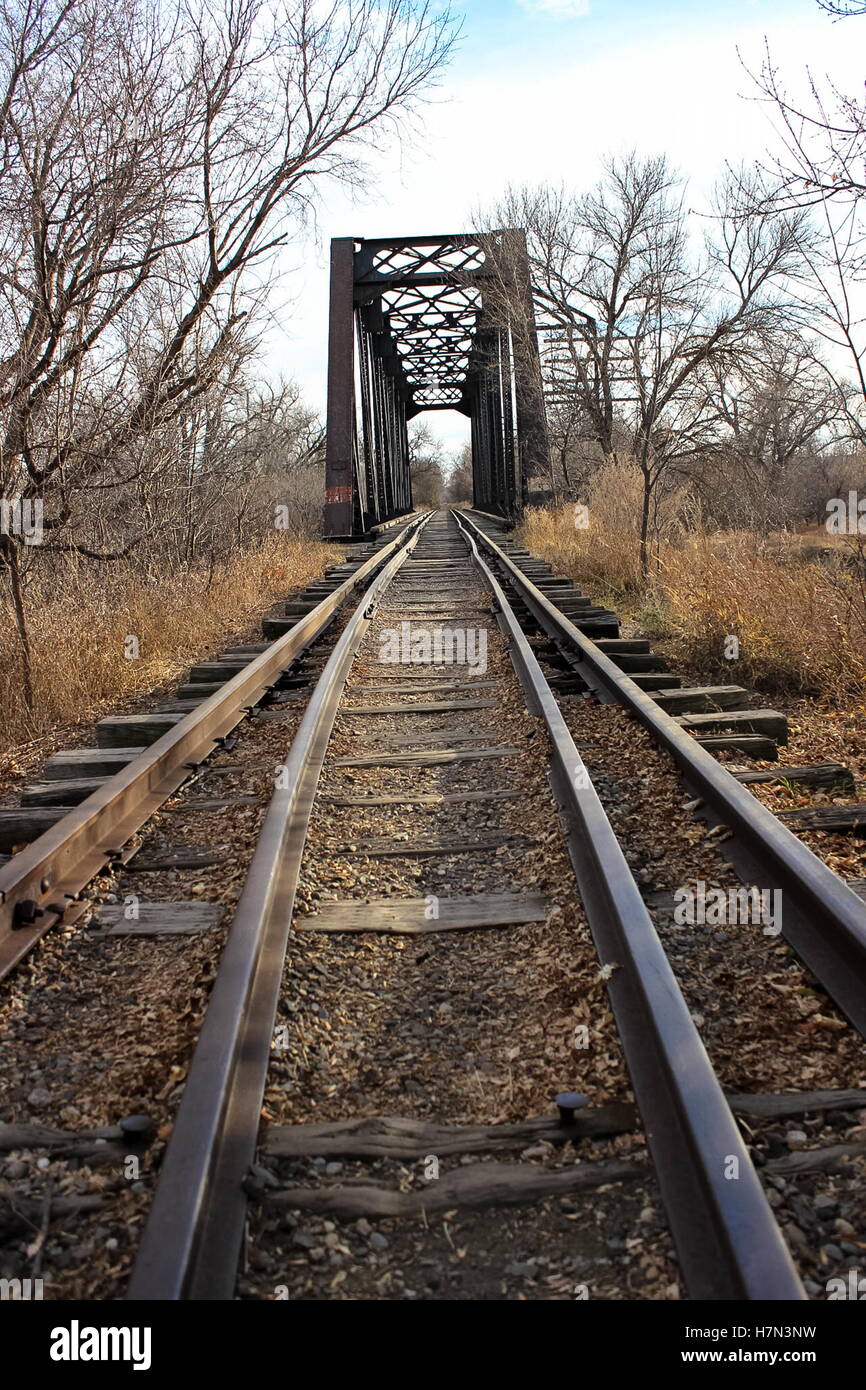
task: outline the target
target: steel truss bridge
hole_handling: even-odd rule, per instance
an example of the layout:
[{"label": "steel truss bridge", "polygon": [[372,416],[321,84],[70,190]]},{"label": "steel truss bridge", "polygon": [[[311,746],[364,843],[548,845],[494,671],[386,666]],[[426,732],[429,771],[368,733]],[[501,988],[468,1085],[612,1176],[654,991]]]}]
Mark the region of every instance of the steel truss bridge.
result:
[{"label": "steel truss bridge", "polygon": [[506,229],[490,233],[375,240],[336,237],[331,244],[325,515],[325,536],[346,538],[363,535],[376,525],[413,510],[407,423],[423,411],[454,409],[470,417],[474,507],[512,519],[521,514],[530,477],[548,472],[548,446],[538,346],[524,232]]}]

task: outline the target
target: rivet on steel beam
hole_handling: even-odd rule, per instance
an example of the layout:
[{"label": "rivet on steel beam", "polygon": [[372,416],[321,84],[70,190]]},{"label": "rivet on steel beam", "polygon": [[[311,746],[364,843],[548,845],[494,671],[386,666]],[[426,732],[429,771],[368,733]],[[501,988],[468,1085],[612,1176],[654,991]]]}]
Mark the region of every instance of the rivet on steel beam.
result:
[{"label": "rivet on steel beam", "polygon": [[555,1100],[559,1113],[559,1121],[562,1126],[567,1127],[575,1124],[575,1111],[589,1104],[589,1097],[585,1094],[574,1092],[561,1092],[556,1095]]}]

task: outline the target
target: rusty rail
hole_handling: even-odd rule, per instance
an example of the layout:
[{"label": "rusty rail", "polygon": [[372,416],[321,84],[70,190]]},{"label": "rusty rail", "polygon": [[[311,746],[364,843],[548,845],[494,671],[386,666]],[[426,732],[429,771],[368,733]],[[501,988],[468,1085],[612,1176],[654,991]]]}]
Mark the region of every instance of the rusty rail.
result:
[{"label": "rusty rail", "polygon": [[467,518],[455,513],[494,599],[530,709],[544,719],[552,754],[551,783],[565,823],[570,855],[601,964],[610,969],[608,991],[671,1230],[691,1299],[771,1300],[805,1299],[805,1294],[744,1143],[630,869],[551,690],[498,581],[478,551],[478,531]]},{"label": "rusty rail", "polygon": [[739,872],[749,881],[783,892],[782,934],[862,1035],[866,1036],[866,907],[856,893],[741,784],[579,629],[526,577],[504,551],[470,519],[463,517],[468,530],[494,560],[547,635],[573,646],[579,658],[578,671],[592,688],[604,690],[634,715],[673,758],[692,794],[703,799],[721,821],[734,832],[737,842],[725,842]]},{"label": "rusty rail", "polygon": [[353,657],[371,622],[376,602],[414,546],[429,513],[411,526],[412,533],[362,595],[323,671],[292,745],[283,786],[274,791],[231,928],[187,1078],[183,1095],[127,1295],[130,1300],[232,1299],[246,1210],[243,1181],[254,1156],[279,989],[307,828],[324,756]]},{"label": "rusty rail", "polygon": [[[120,857],[120,848],[189,775],[190,769],[205,759],[297,657],[321,635],[344,600],[406,544],[426,518],[420,514],[298,623],[119,772],[0,869],[0,978],[7,974],[43,934],[62,920],[71,921],[85,909],[79,893],[110,859]],[[30,925],[16,928],[16,906],[25,902],[33,902],[38,918]]]}]

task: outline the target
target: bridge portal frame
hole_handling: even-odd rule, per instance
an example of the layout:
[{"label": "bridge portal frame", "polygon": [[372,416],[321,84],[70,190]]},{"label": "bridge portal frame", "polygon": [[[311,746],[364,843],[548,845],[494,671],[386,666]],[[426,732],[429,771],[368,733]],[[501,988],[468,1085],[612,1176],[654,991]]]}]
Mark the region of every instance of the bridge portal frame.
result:
[{"label": "bridge portal frame", "polygon": [[334,238],[331,243],[324,535],[335,539],[366,535],[372,527],[413,510],[407,423],[422,411],[456,409],[471,419],[474,506],[513,520],[523,511],[529,477],[548,470],[548,445],[541,372],[525,236],[519,228],[487,233],[380,239]]}]

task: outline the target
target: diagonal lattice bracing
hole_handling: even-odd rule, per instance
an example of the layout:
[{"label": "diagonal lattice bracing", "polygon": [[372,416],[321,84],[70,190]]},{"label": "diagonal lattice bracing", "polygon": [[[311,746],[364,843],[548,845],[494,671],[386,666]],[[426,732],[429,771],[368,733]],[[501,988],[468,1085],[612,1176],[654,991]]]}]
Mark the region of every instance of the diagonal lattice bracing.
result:
[{"label": "diagonal lattice bracing", "polygon": [[[457,409],[471,419],[475,504],[482,509],[514,516],[521,508],[528,474],[538,468],[534,455],[547,447],[524,234],[508,232],[375,240],[336,239],[332,244],[325,533],[334,536],[363,535],[371,526],[412,509],[407,422],[423,410]],[[528,353],[519,350],[520,333],[531,342]]]}]

